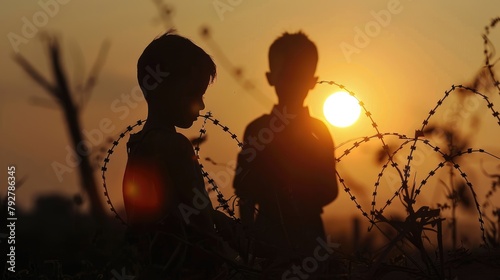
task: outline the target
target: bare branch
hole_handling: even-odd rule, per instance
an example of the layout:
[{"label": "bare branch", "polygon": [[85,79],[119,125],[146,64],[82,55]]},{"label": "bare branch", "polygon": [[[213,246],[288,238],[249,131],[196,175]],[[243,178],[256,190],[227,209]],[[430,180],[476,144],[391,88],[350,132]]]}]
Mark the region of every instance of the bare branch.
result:
[{"label": "bare branch", "polygon": [[58,94],[57,89],[53,86],[27,61],[24,57],[19,54],[16,54],[13,58],[30,77],[43,88],[53,97],[57,99],[58,99]]},{"label": "bare branch", "polygon": [[98,75],[103,66],[111,45],[111,43],[109,40],[105,40],[102,44],[95,62],[90,71],[88,79],[84,83],[82,90],[82,101],[80,105],[83,107],[88,100],[90,99],[90,95],[92,90],[96,84]]},{"label": "bare branch", "polygon": [[58,86],[58,92],[60,100],[64,107],[69,106],[75,106],[73,104],[68,86],[66,77],[62,68],[60,56],[60,49],[59,42],[57,38],[52,36],[53,37],[48,38],[48,43],[51,62],[53,73],[56,83]]},{"label": "bare branch", "polygon": [[83,101],[83,91],[85,80],[85,76],[86,70],[83,52],[81,48],[77,43],[73,43],[69,49],[71,56],[71,58],[75,66],[74,67],[72,72],[72,76],[71,80],[74,84],[73,90],[74,90],[76,96],[76,102],[75,106],[82,107]]}]

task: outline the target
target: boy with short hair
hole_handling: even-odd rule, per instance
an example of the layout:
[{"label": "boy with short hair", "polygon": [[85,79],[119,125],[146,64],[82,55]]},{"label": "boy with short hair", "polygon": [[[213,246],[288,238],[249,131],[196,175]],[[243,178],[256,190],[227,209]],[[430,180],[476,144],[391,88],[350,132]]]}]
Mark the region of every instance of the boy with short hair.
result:
[{"label": "boy with short hair", "polygon": [[149,265],[145,278],[152,279],[161,275],[196,278],[198,273],[202,278],[214,271],[214,264],[219,262],[211,253],[218,252],[220,245],[214,226],[215,211],[206,190],[199,164],[191,143],[185,136],[177,132],[175,127],[186,128],[190,127],[204,108],[203,96],[209,84],[213,82],[216,75],[216,66],[208,54],[186,38],[167,32],[150,43],[139,58],[137,66],[137,78],[148,105],[148,118],[141,132],[131,135],[128,144],[128,160],[123,182],[124,203],[132,236],[136,236],[143,244],[138,246],[143,262]]},{"label": "boy with short hair", "polygon": [[[265,74],[269,84],[275,88],[278,100],[271,113],[260,117],[249,124],[245,130],[244,139],[247,145],[238,156],[238,165],[234,182],[235,193],[239,196],[240,213],[243,224],[250,228],[259,244],[255,249],[257,255],[272,258],[280,256],[290,257],[294,253],[304,256],[310,256],[318,245],[317,237],[326,240],[321,218],[322,208],[337,198],[338,190],[336,178],[333,140],[327,128],[323,122],[310,116],[307,107],[302,107],[309,90],[314,88],[318,78],[314,76],[318,57],[316,46],[301,32],[291,34],[285,33],[273,42],[269,50],[269,63],[270,71]],[[258,213],[253,212],[258,205]]]}]

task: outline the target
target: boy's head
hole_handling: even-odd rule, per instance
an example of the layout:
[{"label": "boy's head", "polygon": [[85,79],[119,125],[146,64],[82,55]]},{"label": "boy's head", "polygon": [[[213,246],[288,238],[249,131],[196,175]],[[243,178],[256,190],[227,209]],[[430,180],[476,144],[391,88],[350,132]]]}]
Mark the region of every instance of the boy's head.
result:
[{"label": "boy's head", "polygon": [[147,46],[138,60],[137,69],[137,75],[138,81],[147,102],[149,111],[148,118],[161,116],[161,121],[183,128],[190,127],[199,114],[200,110],[204,109],[203,96],[208,86],[216,77],[216,67],[210,56],[187,38],[167,32],[154,40]]},{"label": "boy's head", "polygon": [[303,33],[301,31],[291,34],[286,32],[272,43],[269,50],[269,63],[270,71],[265,74],[270,85],[275,87],[280,103],[295,103],[300,102],[300,106],[307,95],[308,91],[314,87],[318,78],[314,76],[318,60],[318,52],[314,43]]}]

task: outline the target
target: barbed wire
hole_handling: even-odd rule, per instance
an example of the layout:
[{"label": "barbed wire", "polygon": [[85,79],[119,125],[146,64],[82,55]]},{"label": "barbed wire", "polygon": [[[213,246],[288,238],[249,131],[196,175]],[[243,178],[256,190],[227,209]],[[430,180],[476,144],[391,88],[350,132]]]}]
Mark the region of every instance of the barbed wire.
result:
[{"label": "barbed wire", "polygon": [[[471,182],[467,178],[467,174],[461,170],[460,165],[452,160],[453,158],[474,152],[485,153],[498,159],[498,157],[481,149],[468,149],[464,151],[460,151],[453,155],[448,155],[440,151],[440,148],[431,144],[429,140],[418,139],[424,136],[424,130],[435,113],[453,91],[460,89],[471,92],[483,98],[492,115],[500,126],[500,119],[499,112],[495,110],[493,104],[488,97],[475,89],[461,85],[452,85],[450,89],[446,90],[444,96],[440,98],[434,108],[430,110],[428,115],[424,120],[420,129],[415,131],[415,137],[411,138],[399,133],[381,133],[372,115],[358,98],[354,92],[347,89],[344,85],[331,81],[320,81],[319,84],[325,83],[330,85],[334,85],[347,92],[352,96],[356,98],[377,133],[374,135],[364,137],[356,138],[353,144],[340,155],[336,160],[339,162],[362,144],[374,138],[379,138],[382,144],[382,149],[387,154],[388,159],[377,176],[372,194],[373,198],[371,204],[370,215],[366,212],[351,191],[338,171],[336,173],[343,188],[362,215],[368,219],[371,224],[369,230],[376,224],[375,215],[383,213],[385,209],[390,206],[396,197],[400,197],[402,191],[405,192],[406,211],[412,211],[412,207],[416,202],[417,196],[421,193],[421,189],[432,176],[435,175],[437,170],[443,167],[446,163],[450,162],[454,168],[458,171],[465,181],[471,192],[478,212],[480,226],[483,241],[486,242],[483,215],[478,202],[476,193]],[[416,189],[413,187],[410,194],[408,184],[408,180],[411,174],[411,165],[417,145],[419,141],[431,147],[435,152],[440,154],[445,160],[432,170]],[[401,185],[394,193],[391,198],[386,201],[385,205],[377,211],[376,208],[378,189],[381,180],[389,164],[398,171],[401,179]],[[403,177],[394,158],[408,143],[412,143],[410,147],[410,151],[407,157],[407,161],[403,169],[404,176]],[[388,146],[384,140],[386,136],[395,136],[406,141],[391,154]],[[341,146],[351,142],[347,140]]]},{"label": "barbed wire", "polygon": [[[365,115],[370,121],[372,126],[376,132],[375,136],[381,141],[383,150],[387,155],[392,166],[398,173],[398,174],[403,182],[403,176],[400,169],[399,170],[398,164],[394,162],[389,152],[389,148],[384,139],[384,133],[381,133],[378,128],[378,124],[373,120],[372,114],[366,107],[363,101],[358,98],[354,92],[345,87],[345,86],[334,81],[323,80],[316,83],[323,84],[334,85],[347,92],[358,101],[359,106],[363,109]],[[357,209],[359,209],[362,213],[362,215],[366,217],[373,223],[373,219],[370,218],[357,201],[355,196],[351,193],[349,188],[344,184],[344,180],[337,171],[336,171],[340,181],[344,188],[344,191],[349,195],[351,200],[355,203]],[[366,143],[370,138],[364,138]],[[348,154],[352,149],[347,151]],[[356,147],[352,148],[355,149]]]},{"label": "barbed wire", "polygon": [[[370,121],[371,125],[376,132],[374,135],[357,138],[345,142],[334,149],[337,149],[354,141],[351,146],[344,150],[336,159],[339,164],[342,160],[363,144],[375,138],[380,140],[383,152],[387,155],[387,160],[378,174],[373,188],[370,214],[364,210],[340,173],[336,169],[335,171],[344,190],[361,214],[371,222],[369,229],[376,223],[376,214],[381,214],[391,205],[394,199],[401,196],[401,192],[405,192],[406,211],[412,211],[417,198],[423,187],[436,172],[448,163],[458,171],[470,190],[477,208],[482,236],[485,242],[485,236],[483,215],[472,183],[468,180],[467,175],[454,160],[454,158],[473,153],[485,153],[497,159],[500,158],[482,149],[468,149],[449,155],[441,151],[440,147],[434,145],[427,139],[421,139],[424,135],[425,128],[429,125],[431,119],[449,96],[458,89],[470,92],[483,98],[492,115],[500,126],[500,114],[495,109],[493,104],[486,95],[473,88],[462,85],[452,85],[437,102],[423,121],[420,129],[416,130],[414,138],[395,132],[381,132],[372,114],[354,92],[348,89],[343,85],[336,82],[323,80],[317,83],[322,84],[334,85],[347,92],[357,100],[365,115]],[[445,159],[431,170],[421,182],[418,187],[413,186],[410,194],[408,183],[411,172],[411,164],[414,158],[414,153],[417,149],[417,143],[422,143],[430,147],[436,153]],[[112,144],[103,161],[102,172],[103,185],[106,201],[114,215],[122,224],[127,225],[126,221],[118,214],[110,198],[106,182],[106,173],[111,156],[122,139],[136,127],[143,125],[146,120],[138,120],[135,124],[127,127]],[[378,192],[381,180],[389,166],[393,167],[397,172],[401,181],[401,185],[379,210],[376,210]],[[236,134],[214,117],[210,111],[203,115],[199,115],[204,118],[194,149],[196,156],[200,160],[200,144],[202,139],[207,132],[206,126],[209,120],[215,126],[220,128],[234,140],[239,148],[243,148],[245,144],[239,140]],[[235,215],[234,207],[229,206],[230,199],[225,199],[216,182],[205,169],[200,162],[200,168],[203,176],[211,187],[209,188],[216,193],[219,205],[215,209],[222,208],[234,221],[240,221]],[[486,31],[484,35],[484,45],[485,63],[496,88],[500,91],[500,85],[492,69],[493,65],[490,61],[494,54],[494,48],[489,49],[490,42],[488,37],[490,28],[486,26]],[[393,158],[409,144],[411,144],[406,163],[401,171],[398,164]],[[404,142],[392,152],[384,139],[386,137],[397,137]],[[499,21],[499,17],[491,21],[490,27],[493,28]]]},{"label": "barbed wire", "polygon": [[106,199],[107,204],[110,206],[110,210],[114,213],[116,219],[118,219],[123,225],[128,226],[128,224],[117,212],[111,200],[107,186],[106,179],[106,173],[108,169],[108,165],[110,162],[111,157],[114,152],[115,148],[119,145],[120,141],[136,127],[144,124],[147,120],[138,120],[134,125],[130,125],[121,133],[117,139],[112,142],[111,148],[107,150],[106,156],[103,161],[103,165],[101,168],[101,176],[103,181],[104,195]]},{"label": "barbed wire", "polygon": [[[116,148],[120,143],[121,140],[135,128],[144,124],[148,120],[144,119],[145,120],[139,120],[133,125],[129,125],[119,136],[116,140],[112,141],[112,146],[106,151],[106,156],[103,160],[103,165],[101,168],[101,177],[103,181],[104,195],[106,199],[106,202],[115,216],[123,225],[128,226],[128,224],[118,213],[115,208],[109,195],[106,179],[106,174],[110,160]],[[225,212],[229,214],[231,218],[237,222],[239,222],[239,218],[235,217],[234,207],[231,208],[228,203],[231,199],[226,200],[220,191],[215,181],[211,177],[209,173],[204,168],[203,164],[199,164],[203,176],[211,186],[211,190],[216,192],[217,196],[217,200],[219,204],[216,208],[222,208]],[[229,130],[229,127],[222,125],[218,119],[213,118],[211,112],[208,112],[204,115],[199,115],[204,118],[204,120],[199,131],[200,133],[198,140],[194,148],[196,156],[199,159],[200,146],[201,140],[206,133],[206,126],[208,119],[215,125],[221,127],[223,131],[229,134],[231,138],[237,142],[238,147],[243,147],[243,143],[239,141],[236,135]]]},{"label": "barbed wire", "polygon": [[[243,143],[239,141],[236,134],[232,133],[228,127],[221,124],[219,120],[212,117],[212,113],[210,111],[201,117],[205,118],[199,131],[200,133],[194,149],[197,157],[199,159],[200,146],[201,140],[206,133],[206,124],[209,119],[215,126],[219,126],[224,132],[229,134],[231,138],[235,140],[239,148],[243,148]],[[207,178],[207,182],[211,185],[211,190],[216,192],[217,199],[219,206],[215,208],[222,208],[231,218],[237,222],[240,222],[240,219],[235,216],[234,206],[232,209],[228,203],[231,198],[228,200],[225,199],[216,182],[212,179],[207,171],[205,171],[203,164],[199,164],[200,168],[202,172],[203,177]]]}]

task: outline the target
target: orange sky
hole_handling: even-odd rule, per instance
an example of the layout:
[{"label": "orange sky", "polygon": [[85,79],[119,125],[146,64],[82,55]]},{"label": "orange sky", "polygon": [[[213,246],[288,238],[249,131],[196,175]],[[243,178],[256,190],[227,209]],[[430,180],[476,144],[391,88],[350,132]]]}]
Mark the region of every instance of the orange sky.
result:
[{"label": "orange sky", "polygon": [[[319,59],[317,74],[321,80],[334,80],[347,86],[366,104],[383,132],[398,132],[411,135],[449,86],[469,81],[483,64],[481,32],[490,19],[498,15],[500,4],[496,1],[420,1],[402,0],[366,1],[204,0],[194,1],[166,1],[173,9],[172,19],[178,33],[191,39],[213,56],[219,71],[217,81],[208,89],[205,100],[207,108],[236,134],[241,135],[247,123],[270,110],[276,98],[271,87],[267,85],[264,74],[267,69],[267,51],[273,40],[285,31],[303,30],[318,45]],[[108,38],[111,42],[111,49],[90,101],[80,117],[86,132],[101,133],[103,137],[114,137],[125,127],[146,115],[146,105],[136,93],[135,64],[144,47],[157,35],[164,31],[164,26],[160,21],[153,1],[100,1],[43,0],[39,1],[3,1],[0,10],[2,20],[0,48],[0,96],[1,165],[17,164],[19,177],[27,176],[27,181],[17,193],[17,203],[29,208],[34,194],[52,191],[74,194],[79,191],[76,172],[64,173],[60,182],[52,167],[53,162],[65,163],[67,154],[68,138],[60,110],[31,105],[31,97],[48,97],[11,59],[17,50],[43,72],[47,70],[46,50],[38,37],[44,31],[55,32],[62,38],[66,69],[73,83],[87,74],[102,42]],[[369,195],[379,169],[373,169],[373,149],[379,145],[368,145],[360,149],[348,160],[339,164],[339,170],[349,178],[356,178]],[[229,166],[236,157],[237,147],[221,131],[210,127],[208,143],[202,146],[202,154]],[[491,116],[485,114],[480,131],[473,140],[473,146],[499,153],[497,141],[500,130]],[[231,63],[243,69],[244,79],[251,81],[258,90],[246,90],[231,77],[223,58],[210,42],[202,38],[200,31],[203,26],[209,27],[212,39]],[[367,119],[363,118],[350,128],[330,128],[337,145],[349,139],[375,133]],[[116,188],[110,192],[116,204],[121,205],[120,184],[125,159],[124,142],[119,152],[114,155],[108,176]],[[322,119],[322,101],[338,88],[319,84],[310,94],[306,102],[313,116]],[[337,217],[355,212],[355,208],[342,191],[341,197],[326,209],[326,215]],[[226,195],[231,195],[231,171],[210,167]],[[98,124],[104,119],[110,119],[113,129],[103,132]],[[442,191],[429,190],[421,199],[428,202]],[[483,158],[492,172],[499,163],[489,158]],[[183,132],[190,136],[195,135],[200,123],[196,123],[193,129]],[[422,165],[422,175],[428,172],[427,165]],[[103,142],[95,134],[97,147]],[[496,36],[496,41],[500,46],[500,36]]]}]

